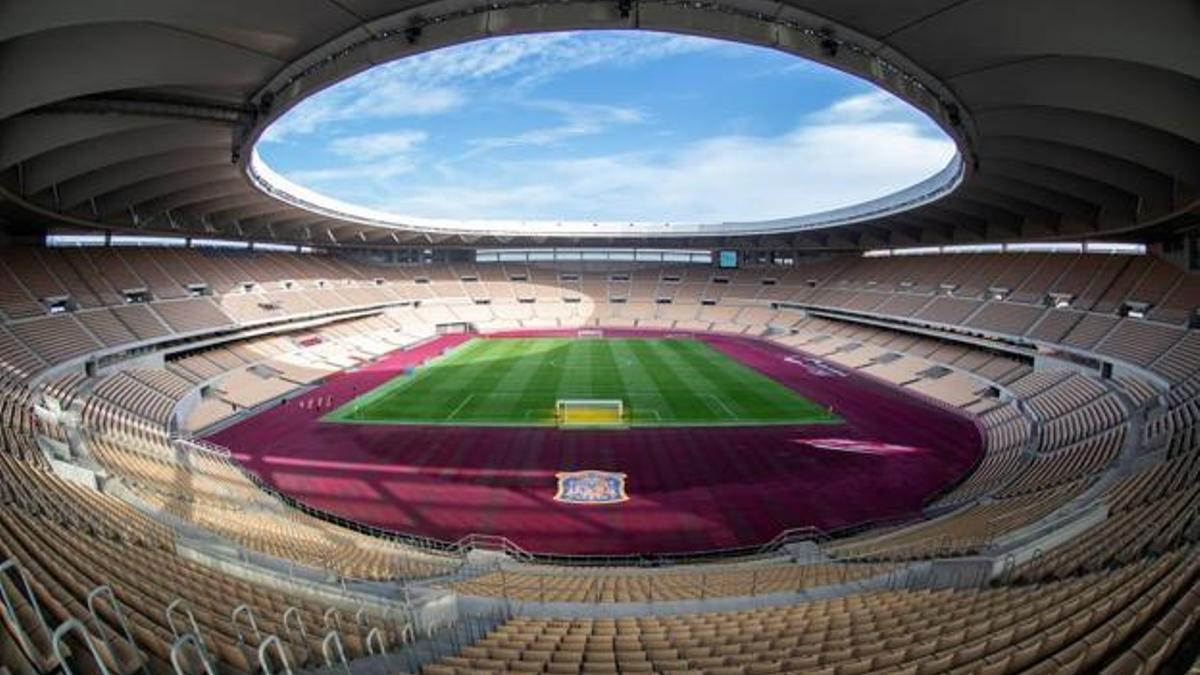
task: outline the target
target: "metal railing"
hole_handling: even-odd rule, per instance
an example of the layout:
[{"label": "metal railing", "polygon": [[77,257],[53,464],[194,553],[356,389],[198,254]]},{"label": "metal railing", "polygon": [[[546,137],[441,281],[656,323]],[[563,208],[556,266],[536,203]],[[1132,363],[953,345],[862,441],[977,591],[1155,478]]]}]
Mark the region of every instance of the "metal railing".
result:
[{"label": "metal railing", "polygon": [[[467,566],[453,578],[438,583],[452,585],[476,581],[483,585],[457,589],[463,594],[514,602],[563,602],[593,604],[616,602],[654,603],[804,593],[812,589],[856,583],[889,574],[909,566],[912,561],[884,561],[871,557],[829,560],[817,551],[802,558],[716,564],[690,568],[626,569],[615,572],[580,569],[573,572],[554,567],[513,566],[497,561]],[[578,585],[563,592],[561,581],[567,578],[580,580]],[[790,570],[796,573],[790,578],[779,575]],[[626,595],[637,596],[622,600],[617,596]]]},{"label": "metal railing", "polygon": [[[0,577],[7,577],[11,583],[0,583],[0,599],[3,603],[3,610],[7,618],[7,624],[12,628],[13,636],[18,641],[18,647],[34,660],[41,660],[48,667],[54,667],[58,663],[48,661],[54,658],[52,654],[41,654],[41,659],[35,657],[41,650],[36,646],[49,642],[53,634],[47,622],[37,597],[30,584],[28,576],[14,557],[0,563]],[[29,635],[26,628],[19,619],[17,611],[18,598],[10,598],[8,592],[10,588],[16,591],[22,600],[32,608],[32,614],[36,622],[32,629],[40,630],[42,634],[37,636]],[[15,575],[15,579],[11,577],[10,573]]]},{"label": "metal railing", "polygon": [[191,648],[195,654],[206,675],[217,675],[211,658],[206,649],[195,635],[188,633],[179,637],[171,647],[170,656],[171,663],[176,675],[194,675],[195,669],[189,665],[185,666],[180,663],[184,659],[185,649]]},{"label": "metal railing", "polygon": [[170,437],[170,443],[183,445],[191,449],[225,460],[230,460],[232,457],[232,452],[227,448],[197,437],[174,435]]},{"label": "metal railing", "polygon": [[70,654],[78,658],[78,652],[69,648],[65,643],[68,635],[75,634],[80,643],[85,646],[93,661],[94,672],[98,675],[110,675],[111,672],[107,666],[89,631],[82,622],[74,618],[69,618],[57,627],[52,636],[52,646],[55,657],[65,675],[72,675],[73,671],[65,655]]},{"label": "metal railing", "polygon": [[258,652],[258,657],[261,670],[264,675],[274,675],[276,672],[272,665],[272,661],[269,655],[273,647],[277,659],[282,668],[281,672],[287,675],[293,675],[293,670],[288,660],[286,651],[280,639],[274,635],[269,635],[259,643]]}]

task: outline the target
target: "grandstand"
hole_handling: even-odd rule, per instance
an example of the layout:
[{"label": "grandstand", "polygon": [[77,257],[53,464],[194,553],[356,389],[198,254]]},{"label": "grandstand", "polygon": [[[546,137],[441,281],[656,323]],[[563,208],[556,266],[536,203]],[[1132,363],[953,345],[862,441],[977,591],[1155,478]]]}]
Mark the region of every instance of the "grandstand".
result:
[{"label": "grandstand", "polygon": [[[1093,3],[791,2],[765,10],[750,3],[376,3],[125,3],[13,3],[0,18],[0,485],[0,675],[332,672],[440,675],[525,674],[1185,673],[1200,670],[1200,102],[1200,13],[1186,0]],[[586,229],[382,222],[302,193],[254,159],[253,144],[271,122],[312,93],[372,64],[496,32],[635,27],[697,33],[777,47],[867,78],[923,110],[953,138],[959,154],[934,180],[858,207],[782,221]],[[575,249],[620,253],[586,258]]]}]

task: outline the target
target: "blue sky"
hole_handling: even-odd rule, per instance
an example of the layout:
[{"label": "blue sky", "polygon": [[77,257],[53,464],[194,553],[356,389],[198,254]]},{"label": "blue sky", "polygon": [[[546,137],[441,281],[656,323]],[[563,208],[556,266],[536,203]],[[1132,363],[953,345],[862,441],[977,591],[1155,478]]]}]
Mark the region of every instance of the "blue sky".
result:
[{"label": "blue sky", "polygon": [[335,199],[398,214],[429,218],[468,219],[699,222],[772,219],[821,211],[873,198],[913,184],[942,168],[953,154],[953,144],[928,120],[899,100],[854,77],[772,50],[698,38],[652,33],[607,31],[544,34],[490,39],[423,54],[372,69],[313,96],[289,112],[268,130],[258,148],[265,162],[288,179]]}]

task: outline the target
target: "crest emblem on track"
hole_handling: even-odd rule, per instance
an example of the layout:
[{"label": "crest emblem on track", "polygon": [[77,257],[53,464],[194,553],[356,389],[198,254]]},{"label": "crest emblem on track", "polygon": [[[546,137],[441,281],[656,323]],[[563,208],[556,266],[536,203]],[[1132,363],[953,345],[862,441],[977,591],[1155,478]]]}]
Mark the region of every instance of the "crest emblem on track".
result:
[{"label": "crest emblem on track", "polygon": [[576,504],[596,505],[620,503],[629,499],[626,490],[626,473],[591,470],[570,472],[560,472],[556,474],[558,485],[557,493],[554,498],[557,501]]}]

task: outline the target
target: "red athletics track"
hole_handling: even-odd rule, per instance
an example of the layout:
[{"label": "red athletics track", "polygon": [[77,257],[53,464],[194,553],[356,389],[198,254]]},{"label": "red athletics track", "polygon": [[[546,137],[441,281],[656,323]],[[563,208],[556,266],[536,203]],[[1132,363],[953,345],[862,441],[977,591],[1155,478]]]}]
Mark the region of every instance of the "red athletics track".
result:
[{"label": "red athletics track", "polygon": [[[981,452],[981,436],[973,420],[867,376],[821,377],[788,358],[798,354],[763,340],[722,335],[698,335],[719,350],[771,376],[814,401],[833,406],[845,424],[790,427],[632,429],[620,431],[563,431],[545,428],[496,428],[327,423],[318,420],[324,411],[305,410],[293,402],[269,409],[208,437],[229,448],[242,463],[278,489],[315,508],[386,529],[451,540],[470,533],[504,535],[530,551],[561,554],[677,553],[756,545],[766,542],[788,527],[814,526],[827,531],[877,520],[916,515],[925,499],[957,481],[974,466]],[[335,407],[468,338],[458,335],[444,336],[410,351],[398,351],[361,370],[339,374],[303,398],[331,396]],[[556,472],[585,469],[626,472],[629,501],[611,505],[578,505],[555,502]],[[817,449],[804,441],[827,438],[871,440],[918,449],[847,450]],[[650,331],[604,331],[608,336],[661,335]],[[551,335],[550,330],[506,335]]]}]

